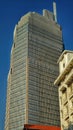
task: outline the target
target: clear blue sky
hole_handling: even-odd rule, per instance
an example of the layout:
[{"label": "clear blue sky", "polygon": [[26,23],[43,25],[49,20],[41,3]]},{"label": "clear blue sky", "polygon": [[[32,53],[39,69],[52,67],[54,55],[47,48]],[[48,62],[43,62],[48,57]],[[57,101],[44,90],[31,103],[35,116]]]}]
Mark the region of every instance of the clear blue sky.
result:
[{"label": "clear blue sky", "polygon": [[[15,25],[23,15],[30,11],[34,11],[39,13],[43,13],[42,12],[43,9],[47,9],[51,11],[52,11],[52,4],[53,0],[4,0],[0,0],[0,130],[4,130],[4,125],[5,111],[6,93],[7,76],[9,68],[10,60],[10,52],[13,40],[13,32]],[[55,1],[57,5],[57,9],[58,23],[62,26],[65,49],[72,50],[73,50],[73,0],[54,0]]]}]

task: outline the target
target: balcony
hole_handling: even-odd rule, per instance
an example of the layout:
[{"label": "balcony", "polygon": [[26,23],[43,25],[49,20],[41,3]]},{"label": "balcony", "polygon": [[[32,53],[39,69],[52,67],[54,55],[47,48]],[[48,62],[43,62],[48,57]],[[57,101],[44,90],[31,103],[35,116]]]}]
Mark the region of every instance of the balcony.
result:
[{"label": "balcony", "polygon": [[70,115],[73,115],[73,97],[70,101]]},{"label": "balcony", "polygon": [[69,85],[68,90],[68,97],[71,99],[73,96],[73,83]]},{"label": "balcony", "polygon": [[67,129],[68,129],[69,125],[69,117],[65,119],[64,122],[64,128]]},{"label": "balcony", "polygon": [[70,118],[70,122],[72,122],[73,124],[73,114],[71,114]]},{"label": "balcony", "polygon": [[73,105],[70,109],[70,114],[73,114]]},{"label": "balcony", "polygon": [[[73,69],[71,69],[66,79],[65,80],[65,84],[69,85],[70,84],[72,83],[73,79]],[[72,84],[72,86],[73,86],[73,85]]]},{"label": "balcony", "polygon": [[62,98],[62,102],[64,105],[67,101],[67,94],[65,93],[63,93]]},{"label": "balcony", "polygon": [[68,95],[70,98],[73,93],[73,91],[71,87],[69,87],[68,90]]},{"label": "balcony", "polygon": [[68,108],[67,104],[66,104],[63,109],[63,119],[65,120],[69,117]]},{"label": "balcony", "polygon": [[65,120],[68,118],[69,118],[69,117],[68,113],[67,113],[63,114],[64,121]]}]

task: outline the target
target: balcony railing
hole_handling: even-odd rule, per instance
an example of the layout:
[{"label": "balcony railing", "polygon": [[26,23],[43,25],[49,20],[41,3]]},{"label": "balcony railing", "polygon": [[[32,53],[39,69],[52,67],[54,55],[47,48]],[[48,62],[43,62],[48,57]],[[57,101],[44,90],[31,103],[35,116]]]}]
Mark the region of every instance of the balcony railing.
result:
[{"label": "balcony railing", "polygon": [[67,94],[65,92],[62,96],[62,103],[64,104],[67,100]]}]

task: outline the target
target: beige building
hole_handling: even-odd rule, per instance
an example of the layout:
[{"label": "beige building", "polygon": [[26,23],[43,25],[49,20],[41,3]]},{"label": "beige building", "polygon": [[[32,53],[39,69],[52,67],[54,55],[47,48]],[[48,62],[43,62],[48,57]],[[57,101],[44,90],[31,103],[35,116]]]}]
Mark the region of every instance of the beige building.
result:
[{"label": "beige building", "polygon": [[57,79],[55,80],[54,84],[58,85],[59,87],[59,95],[60,111],[61,126],[61,130],[73,130],[73,51],[71,51],[65,50],[60,57],[58,61],[59,65],[59,73],[60,73]]}]

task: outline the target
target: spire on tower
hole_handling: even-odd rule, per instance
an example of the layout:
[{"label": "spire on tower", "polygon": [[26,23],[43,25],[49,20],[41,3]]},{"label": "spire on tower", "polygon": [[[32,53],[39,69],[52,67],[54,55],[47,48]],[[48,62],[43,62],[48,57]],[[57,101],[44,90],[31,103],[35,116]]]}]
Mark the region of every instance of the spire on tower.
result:
[{"label": "spire on tower", "polygon": [[57,13],[56,6],[56,2],[53,2],[53,10],[55,21],[56,23],[57,21]]}]

